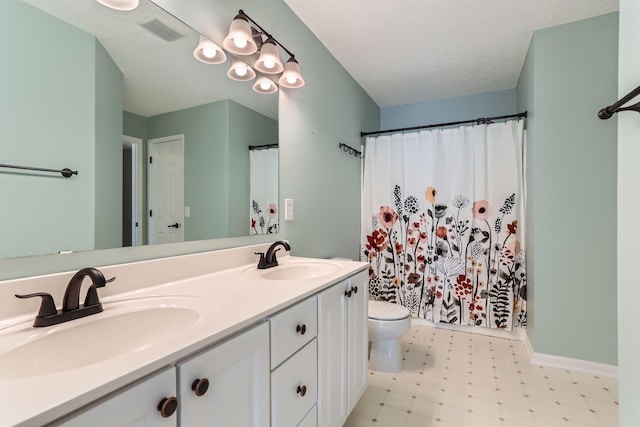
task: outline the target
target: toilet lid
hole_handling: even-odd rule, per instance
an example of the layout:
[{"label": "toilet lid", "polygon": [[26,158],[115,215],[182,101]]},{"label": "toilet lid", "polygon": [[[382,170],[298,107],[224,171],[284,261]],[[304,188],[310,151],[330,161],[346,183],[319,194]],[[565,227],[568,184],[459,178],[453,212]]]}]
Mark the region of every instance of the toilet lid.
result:
[{"label": "toilet lid", "polygon": [[409,310],[405,307],[394,303],[379,301],[369,300],[368,307],[368,318],[376,320],[399,320],[404,319],[410,316]]}]

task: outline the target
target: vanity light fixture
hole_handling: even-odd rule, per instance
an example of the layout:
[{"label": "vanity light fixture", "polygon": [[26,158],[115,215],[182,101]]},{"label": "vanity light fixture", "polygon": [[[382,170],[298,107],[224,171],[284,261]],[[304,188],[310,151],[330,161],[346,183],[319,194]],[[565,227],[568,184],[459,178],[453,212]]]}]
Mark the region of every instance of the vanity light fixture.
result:
[{"label": "vanity light fixture", "polygon": [[133,10],[139,6],[139,0],[95,0],[105,6],[116,10],[125,11],[129,11]]},{"label": "vanity light fixture", "polygon": [[254,70],[248,65],[239,59],[235,59],[227,73],[227,76],[232,79],[238,81],[250,81],[256,78],[256,74]]},{"label": "vanity light fixture", "polygon": [[265,94],[270,94],[274,93],[278,91],[278,87],[274,81],[269,78],[265,76],[260,76],[256,81],[253,86],[253,90],[258,93]]},{"label": "vanity light fixture", "polygon": [[254,66],[256,70],[266,74],[278,74],[282,72],[284,67],[280,59],[277,45],[272,37],[268,37],[263,44],[260,50],[260,55]]},{"label": "vanity light fixture", "polygon": [[231,23],[228,35],[225,38],[223,42],[223,47],[230,53],[238,55],[250,55],[257,52],[258,48],[257,44],[253,38],[253,33],[251,25],[249,23],[249,19],[241,9],[238,14]]},{"label": "vanity light fixture", "polygon": [[220,64],[225,62],[227,58],[226,53],[222,49],[222,48],[204,36],[200,35],[199,39],[199,43],[194,52],[194,57],[198,60],[204,63],[209,64]]},{"label": "vanity light fixture", "polygon": [[284,67],[284,70],[279,80],[280,86],[287,88],[298,88],[304,86],[305,82],[301,74],[299,65],[296,59],[292,56],[287,62]]},{"label": "vanity light fixture", "polygon": [[[254,75],[250,78],[245,78],[244,80],[253,80],[256,71],[264,75],[270,75],[274,79],[263,76],[258,78],[253,87],[254,91],[267,94],[278,92],[278,85],[291,89],[300,88],[306,84],[302,77],[299,64],[294,54],[290,51],[242,10],[240,10],[230,25],[229,32],[223,42],[223,48],[230,53],[239,57],[253,55],[259,53],[257,60],[253,60],[254,56],[246,61],[241,60],[237,65],[235,60],[227,74],[233,80],[243,80],[244,76],[239,75],[247,64],[254,64],[250,68]],[[284,67],[280,57],[280,48],[289,55],[289,59]]]}]

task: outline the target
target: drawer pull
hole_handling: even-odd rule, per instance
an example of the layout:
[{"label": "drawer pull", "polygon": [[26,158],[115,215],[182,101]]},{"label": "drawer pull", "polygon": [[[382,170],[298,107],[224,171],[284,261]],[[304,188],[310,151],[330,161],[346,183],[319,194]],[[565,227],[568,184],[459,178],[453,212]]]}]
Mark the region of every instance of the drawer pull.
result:
[{"label": "drawer pull", "polygon": [[297,394],[298,394],[302,397],[304,397],[306,393],[307,390],[305,385],[302,385],[297,387]]},{"label": "drawer pull", "polygon": [[173,415],[176,411],[178,407],[178,398],[174,397],[165,398],[160,401],[157,408],[163,418],[167,418]]},{"label": "drawer pull", "polygon": [[300,334],[300,335],[304,335],[306,332],[306,325],[304,324],[300,325],[297,325],[296,330],[296,332]]},{"label": "drawer pull", "polygon": [[350,290],[347,291],[346,290],[344,295],[348,298],[350,298],[352,294],[352,291]]},{"label": "drawer pull", "polygon": [[206,378],[201,378],[203,379],[198,378],[193,382],[191,387],[192,389],[195,393],[195,395],[199,397],[204,395],[207,391],[209,387],[209,380]]}]

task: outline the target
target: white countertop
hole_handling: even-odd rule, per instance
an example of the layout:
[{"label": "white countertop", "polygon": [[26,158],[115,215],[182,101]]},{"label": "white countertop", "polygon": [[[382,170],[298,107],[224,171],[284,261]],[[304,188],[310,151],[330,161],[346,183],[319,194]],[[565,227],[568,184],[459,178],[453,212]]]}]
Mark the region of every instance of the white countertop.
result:
[{"label": "white countertop", "polygon": [[[100,362],[47,375],[13,378],[0,377],[0,426],[38,426],[48,423],[124,386],[206,347],[263,320],[286,307],[318,292],[366,268],[368,264],[345,260],[321,260],[336,264],[336,271],[321,277],[299,280],[267,280],[258,276],[255,264],[248,264],[212,273],[138,289],[101,298],[105,312],[69,322],[65,325],[77,326],[81,322],[90,322],[108,314],[110,307],[115,307],[118,301],[166,296],[194,297],[205,305],[206,315],[200,317],[196,323],[165,339],[161,338],[161,344],[152,345]],[[5,343],[4,349],[0,345],[0,356],[7,351],[7,331],[19,330],[40,333],[49,328],[32,328],[34,312],[27,321],[23,315],[12,319],[0,319],[0,343]],[[119,334],[127,334],[128,330],[114,330],[112,336],[97,336],[88,333],[83,342],[74,343],[79,352],[83,346],[99,345],[102,340],[117,339]],[[282,256],[279,260],[281,265],[299,262],[315,262],[312,258]],[[68,349],[47,348],[49,357],[55,358]],[[20,320],[20,327],[14,324]]]}]

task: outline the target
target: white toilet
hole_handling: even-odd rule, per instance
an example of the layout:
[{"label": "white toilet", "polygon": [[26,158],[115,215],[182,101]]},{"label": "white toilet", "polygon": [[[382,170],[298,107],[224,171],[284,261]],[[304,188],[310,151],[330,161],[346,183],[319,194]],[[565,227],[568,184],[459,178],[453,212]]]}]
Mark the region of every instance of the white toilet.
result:
[{"label": "white toilet", "polygon": [[409,329],[411,324],[410,313],[407,308],[397,304],[386,302],[369,300],[368,305],[368,338],[370,343],[369,364],[369,369],[374,371],[389,372],[399,372],[402,368],[402,355],[400,339]]}]

